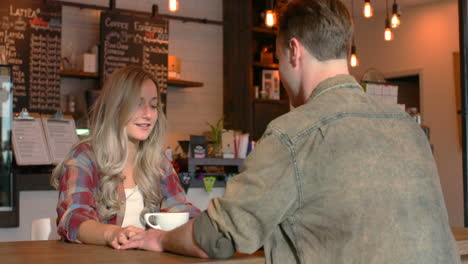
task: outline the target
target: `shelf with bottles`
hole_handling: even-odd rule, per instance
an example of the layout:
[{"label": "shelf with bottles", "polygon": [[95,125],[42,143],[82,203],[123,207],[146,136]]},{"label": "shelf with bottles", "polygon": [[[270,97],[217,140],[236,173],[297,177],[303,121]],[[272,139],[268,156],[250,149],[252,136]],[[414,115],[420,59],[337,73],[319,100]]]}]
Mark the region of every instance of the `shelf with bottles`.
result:
[{"label": "shelf with bottles", "polygon": [[274,37],[262,37],[252,36],[252,53],[254,65],[258,63],[263,65],[274,64],[278,62],[275,55],[276,49],[276,41]]},{"label": "shelf with bottles", "polygon": [[253,67],[252,74],[252,93],[256,99],[269,99],[274,101],[283,100],[288,101],[288,97],[286,92],[280,80],[279,72],[278,68]]}]

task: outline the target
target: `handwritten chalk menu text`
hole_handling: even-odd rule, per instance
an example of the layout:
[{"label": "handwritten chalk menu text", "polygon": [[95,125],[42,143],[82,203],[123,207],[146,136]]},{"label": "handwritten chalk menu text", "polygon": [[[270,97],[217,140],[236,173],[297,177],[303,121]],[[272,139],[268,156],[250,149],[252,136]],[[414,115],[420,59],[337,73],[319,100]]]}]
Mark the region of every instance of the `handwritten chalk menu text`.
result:
[{"label": "handwritten chalk menu text", "polygon": [[103,12],[101,15],[100,32],[101,43],[100,48],[100,75],[103,80],[116,69],[130,65],[137,65],[142,67],[153,75],[161,92],[162,107],[165,112],[165,106],[167,90],[167,71],[168,49],[169,38],[168,27],[168,21],[163,19],[148,17],[141,17],[131,16],[114,12]]},{"label": "handwritten chalk menu text", "polygon": [[20,112],[24,106],[31,112],[50,114],[55,113],[60,107],[60,77],[59,73],[61,52],[61,7],[56,4],[44,4],[44,0],[1,0],[0,5],[0,49],[5,51],[7,64],[12,65],[14,89],[13,112]]}]

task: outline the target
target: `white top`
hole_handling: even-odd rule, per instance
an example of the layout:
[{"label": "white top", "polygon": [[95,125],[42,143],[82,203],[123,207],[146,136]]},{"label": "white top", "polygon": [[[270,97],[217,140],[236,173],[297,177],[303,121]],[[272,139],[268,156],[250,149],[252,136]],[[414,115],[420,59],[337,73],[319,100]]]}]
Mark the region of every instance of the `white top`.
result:
[{"label": "white top", "polygon": [[122,227],[133,226],[141,228],[144,230],[145,228],[140,221],[140,214],[144,207],[143,197],[137,185],[135,188],[125,188],[126,204],[125,208],[125,212],[122,224]]}]

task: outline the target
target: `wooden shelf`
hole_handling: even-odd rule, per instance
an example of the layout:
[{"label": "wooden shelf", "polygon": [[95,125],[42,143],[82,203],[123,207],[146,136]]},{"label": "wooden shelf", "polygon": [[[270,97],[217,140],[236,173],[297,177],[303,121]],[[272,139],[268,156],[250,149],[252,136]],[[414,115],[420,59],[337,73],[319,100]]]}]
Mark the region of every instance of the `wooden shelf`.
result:
[{"label": "wooden shelf", "polygon": [[[98,73],[93,73],[77,71],[61,71],[60,74],[63,77],[67,77],[85,79],[87,78],[92,79],[98,79],[99,77]],[[191,81],[176,79],[169,78],[167,82],[169,86],[182,87],[202,87],[203,83],[199,82]]]},{"label": "wooden shelf", "polygon": [[63,77],[68,77],[84,79],[86,78],[93,79],[98,79],[99,77],[98,73],[94,73],[78,71],[61,71],[60,74]]},{"label": "wooden shelf", "polygon": [[275,63],[268,63],[254,62],[253,65],[257,67],[269,68],[274,69],[278,69],[279,67],[279,65]]},{"label": "wooden shelf", "polygon": [[276,36],[276,30],[271,28],[259,27],[253,27],[252,30],[254,33],[259,33],[271,35]]},{"label": "wooden shelf", "polygon": [[167,86],[185,87],[202,87],[203,85],[203,83],[199,82],[191,81],[176,79],[168,78],[167,84],[169,85]]},{"label": "wooden shelf", "polygon": [[283,99],[279,100],[265,99],[256,99],[255,98],[254,103],[260,103],[277,104],[289,104],[289,101],[287,100],[281,100]]}]

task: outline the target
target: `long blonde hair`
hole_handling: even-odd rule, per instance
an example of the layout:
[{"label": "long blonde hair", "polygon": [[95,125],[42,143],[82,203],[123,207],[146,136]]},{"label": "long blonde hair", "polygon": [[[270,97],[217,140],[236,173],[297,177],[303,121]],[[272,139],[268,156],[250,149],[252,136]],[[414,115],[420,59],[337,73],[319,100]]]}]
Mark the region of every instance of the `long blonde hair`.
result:
[{"label": "long blonde hair", "polygon": [[[129,66],[115,71],[106,79],[102,92],[92,110],[92,114],[89,137],[81,141],[91,145],[95,153],[95,159],[100,174],[99,187],[99,192],[95,195],[97,202],[107,208],[105,218],[110,220],[119,210],[119,204],[117,188],[124,180],[123,170],[127,161],[128,136],[126,129],[126,125],[137,109],[143,82],[149,79],[153,81],[157,87],[157,83],[151,74],[136,66]],[[135,159],[134,174],[134,179],[142,193],[144,200],[144,208],[141,215],[158,208],[161,199],[160,188],[160,178],[162,174],[162,153],[165,139],[166,121],[164,114],[161,108],[161,98],[159,89],[157,88],[158,100],[158,119],[148,138],[140,142]],[[52,173],[51,182],[53,186],[58,187],[59,178],[63,171],[64,161],[58,164]]]}]

